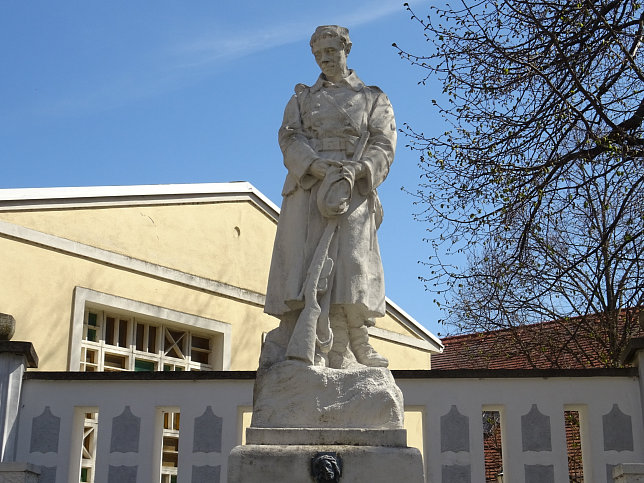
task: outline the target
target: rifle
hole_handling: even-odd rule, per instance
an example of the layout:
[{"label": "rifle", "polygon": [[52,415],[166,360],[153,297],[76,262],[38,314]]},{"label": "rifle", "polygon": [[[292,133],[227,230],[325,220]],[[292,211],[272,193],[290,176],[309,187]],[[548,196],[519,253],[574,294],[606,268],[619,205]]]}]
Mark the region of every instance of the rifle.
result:
[{"label": "rifle", "polygon": [[[329,256],[329,248],[332,240],[338,228],[338,222],[340,215],[329,218],[324,231],[317,245],[302,288],[301,293],[304,297],[305,305],[298,317],[286,351],[286,358],[302,361],[310,365],[314,365],[316,345],[324,353],[330,352],[333,342],[333,335],[329,322],[330,300],[334,262]],[[369,137],[369,132],[365,131],[356,145],[352,161],[360,161]],[[322,299],[318,302],[318,294],[322,294]],[[324,336],[322,341],[318,335]],[[332,168],[339,170],[347,168]],[[337,172],[332,175],[337,176]]]}]

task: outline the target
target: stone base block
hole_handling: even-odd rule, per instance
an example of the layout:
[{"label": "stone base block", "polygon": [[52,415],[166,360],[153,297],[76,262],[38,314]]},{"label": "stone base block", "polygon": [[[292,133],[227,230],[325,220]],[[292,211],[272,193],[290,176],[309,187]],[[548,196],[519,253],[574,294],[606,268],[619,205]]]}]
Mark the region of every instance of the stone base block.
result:
[{"label": "stone base block", "polygon": [[407,447],[407,433],[405,429],[351,429],[329,428],[257,428],[251,427],[246,429],[246,443],[261,445],[337,445],[370,446]]},{"label": "stone base block", "polygon": [[630,464],[621,464],[616,466],[613,470],[614,483],[644,483],[644,464],[638,463],[632,463]]},{"label": "stone base block", "polygon": [[39,468],[31,464],[16,462],[12,462],[8,463],[0,463],[0,483],[38,483],[40,472]]},{"label": "stone base block", "polygon": [[405,447],[361,446],[339,445],[245,445],[235,447],[231,452],[228,461],[228,483],[262,483],[269,482],[292,483],[315,483],[311,470],[313,458],[320,453],[335,453],[341,462],[341,483],[354,483],[396,481],[408,483],[424,483],[424,473],[422,457],[418,449]]}]

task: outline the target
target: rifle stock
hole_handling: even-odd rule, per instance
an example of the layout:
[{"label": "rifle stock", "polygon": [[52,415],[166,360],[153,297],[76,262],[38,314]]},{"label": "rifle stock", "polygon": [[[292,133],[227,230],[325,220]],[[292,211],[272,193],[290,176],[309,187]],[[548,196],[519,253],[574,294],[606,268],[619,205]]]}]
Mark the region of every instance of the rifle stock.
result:
[{"label": "rifle stock", "polygon": [[[317,246],[303,286],[305,305],[298,317],[286,351],[286,358],[300,360],[312,365],[314,364],[318,322],[322,313],[322,308],[318,301],[318,292],[320,292],[320,278],[327,263],[329,247],[337,226],[337,220],[333,219],[329,221]],[[332,341],[332,333],[328,341],[320,341],[324,346],[330,348]],[[330,289],[328,282],[325,288]]]},{"label": "rifle stock", "polygon": [[[302,361],[310,365],[314,365],[316,345],[324,352],[329,352],[333,342],[333,334],[328,324],[330,292],[331,288],[331,265],[333,261],[328,258],[329,247],[338,225],[338,218],[330,218],[315,251],[302,289],[305,305],[298,317],[286,351],[286,358]],[[352,160],[358,162],[361,158],[370,135],[366,130],[359,139]],[[328,339],[322,342],[318,338],[318,327],[322,326],[322,322],[326,322],[322,328],[328,332]],[[323,299],[325,320],[321,320],[322,308],[318,300],[318,293],[324,293]],[[329,267],[326,271],[327,283],[321,286],[321,280],[325,267]]]}]

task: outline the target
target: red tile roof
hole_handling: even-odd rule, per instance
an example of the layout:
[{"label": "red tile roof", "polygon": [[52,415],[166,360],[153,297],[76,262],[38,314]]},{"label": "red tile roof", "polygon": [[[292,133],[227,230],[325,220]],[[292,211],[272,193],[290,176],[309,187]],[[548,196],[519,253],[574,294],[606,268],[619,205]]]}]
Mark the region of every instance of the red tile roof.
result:
[{"label": "red tile roof", "polygon": [[618,340],[610,342],[606,331],[599,322],[603,316],[578,317],[488,332],[473,333],[446,337],[442,339],[445,348],[442,354],[432,355],[431,362],[432,369],[541,369],[557,368],[570,369],[596,367],[611,367],[621,351],[632,337],[644,336],[644,331],[638,322],[638,314],[644,315],[644,309],[636,308],[623,312],[618,319]]}]

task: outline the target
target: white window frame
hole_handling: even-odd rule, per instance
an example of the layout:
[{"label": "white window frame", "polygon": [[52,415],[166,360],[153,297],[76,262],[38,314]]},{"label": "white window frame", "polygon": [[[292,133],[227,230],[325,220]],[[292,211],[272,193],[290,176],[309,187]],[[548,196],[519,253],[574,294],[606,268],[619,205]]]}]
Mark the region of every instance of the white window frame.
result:
[{"label": "white window frame", "polygon": [[[160,428],[161,434],[161,448],[160,463],[161,483],[170,482],[172,476],[176,477],[178,472],[178,450],[177,453],[177,466],[173,467],[169,467],[163,466],[164,455],[168,452],[165,448],[165,442],[166,438],[176,440],[178,446],[181,442],[180,435],[180,428],[174,428],[175,415],[180,415],[180,409],[176,408],[160,408],[162,416],[162,423]],[[164,418],[167,413],[171,428],[165,428]],[[174,453],[174,451],[169,451],[170,453]]]},{"label": "white window frame", "polygon": [[[96,482],[96,451],[98,443],[99,407],[94,407],[74,406],[72,425],[70,450],[69,471],[69,481],[80,481],[81,472],[84,467],[90,468],[90,477],[89,482]],[[84,439],[86,432],[91,427],[94,433],[89,453],[90,458],[84,458]],[[85,417],[87,413],[96,413],[96,418],[89,420]]]},{"label": "white window frame", "polygon": [[229,370],[231,355],[231,324],[158,306],[81,287],[75,287],[74,293],[70,347],[68,362],[68,371],[79,371],[81,363],[81,350],[85,317],[88,308],[92,308],[100,311],[145,319],[145,322],[155,323],[179,330],[199,332],[195,335],[207,334],[218,342],[213,345],[210,364],[213,370]]},{"label": "white window frame", "polygon": [[[86,417],[84,419],[83,434],[81,441],[81,456],[79,478],[80,480],[80,474],[84,468],[87,468],[89,472],[89,476],[88,483],[95,483],[96,459],[96,453],[98,434],[98,411],[88,411],[87,415],[93,413],[94,417],[90,419]],[[91,434],[89,450],[86,450],[84,444],[86,436],[88,436]]]},{"label": "white window frame", "polygon": [[[81,370],[88,371],[87,366],[94,367],[93,371],[101,372],[108,371],[135,371],[137,361],[152,363],[155,371],[192,370],[213,370],[214,353],[221,338],[204,331],[190,327],[170,325],[165,321],[147,319],[122,313],[117,313],[88,306],[85,311],[85,320],[81,345]],[[153,351],[137,349],[137,333],[139,328],[143,328],[143,345],[149,348],[151,328],[155,328]],[[110,357],[124,361],[121,367],[115,367],[107,363]],[[91,327],[96,333],[95,340],[88,339],[87,332]],[[86,353],[92,352],[96,355],[92,362],[87,362]],[[91,325],[87,322],[90,315],[94,315],[97,325]],[[195,354],[207,354],[207,361],[201,361],[199,357],[194,358]],[[108,337],[108,319],[112,319],[110,334]],[[206,343],[200,348],[198,339]]]}]

